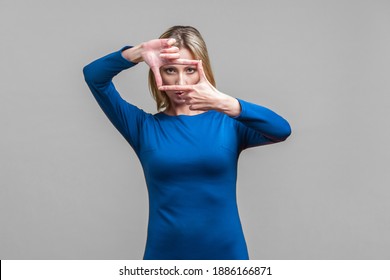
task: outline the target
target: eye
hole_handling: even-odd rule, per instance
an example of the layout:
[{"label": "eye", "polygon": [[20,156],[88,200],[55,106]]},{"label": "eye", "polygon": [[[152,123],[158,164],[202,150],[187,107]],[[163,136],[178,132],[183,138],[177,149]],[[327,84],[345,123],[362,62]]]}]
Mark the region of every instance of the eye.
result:
[{"label": "eye", "polygon": [[170,75],[175,73],[176,72],[174,68],[170,67],[167,68],[166,69],[165,67],[164,72]]},{"label": "eye", "polygon": [[198,70],[196,68],[190,67],[186,69],[186,70],[188,74],[192,74],[196,72]]}]

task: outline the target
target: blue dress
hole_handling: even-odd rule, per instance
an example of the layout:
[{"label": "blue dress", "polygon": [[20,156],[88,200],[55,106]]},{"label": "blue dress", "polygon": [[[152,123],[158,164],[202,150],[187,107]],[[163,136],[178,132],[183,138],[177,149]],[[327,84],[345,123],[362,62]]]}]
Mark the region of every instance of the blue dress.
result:
[{"label": "blue dress", "polygon": [[241,114],[237,117],[231,117],[216,111],[209,111],[193,116],[182,115],[170,116],[163,113],[149,114],[122,99],[112,83],[113,77],[123,70],[133,67],[135,64],[123,58],[120,52],[127,47],[103,57],[84,67],[84,78],[101,108],[113,124],[133,148],[142,165],[147,186],[149,199],[149,217],[147,238],[144,259],[182,259],[186,260],[215,259],[249,259],[247,248],[239,216],[236,199],[237,162],[240,152],[246,148],[284,141],[290,134],[291,130],[287,121],[267,108],[238,99],[242,109]]}]

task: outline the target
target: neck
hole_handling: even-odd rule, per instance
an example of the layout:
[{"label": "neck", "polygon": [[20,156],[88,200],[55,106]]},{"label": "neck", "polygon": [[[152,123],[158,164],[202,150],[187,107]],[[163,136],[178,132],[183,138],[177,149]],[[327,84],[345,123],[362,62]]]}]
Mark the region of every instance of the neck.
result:
[{"label": "neck", "polygon": [[171,105],[163,111],[165,114],[173,116],[184,115],[188,115],[190,116],[200,114],[205,112],[203,111],[198,111],[190,110],[188,105],[178,106],[171,106]]}]

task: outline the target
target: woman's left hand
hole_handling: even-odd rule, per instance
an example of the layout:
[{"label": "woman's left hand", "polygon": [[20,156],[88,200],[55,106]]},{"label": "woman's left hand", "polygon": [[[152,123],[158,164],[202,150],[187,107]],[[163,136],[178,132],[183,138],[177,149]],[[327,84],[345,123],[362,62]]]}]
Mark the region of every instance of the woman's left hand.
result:
[{"label": "woman's left hand", "polygon": [[183,91],[182,99],[184,99],[190,110],[199,111],[204,111],[215,110],[226,114],[233,117],[238,116],[241,112],[241,107],[237,99],[223,93],[219,91],[208,81],[203,69],[202,61],[198,61],[197,65],[197,69],[199,73],[200,78],[198,83],[193,85],[168,85],[160,86],[159,89],[161,91]]}]

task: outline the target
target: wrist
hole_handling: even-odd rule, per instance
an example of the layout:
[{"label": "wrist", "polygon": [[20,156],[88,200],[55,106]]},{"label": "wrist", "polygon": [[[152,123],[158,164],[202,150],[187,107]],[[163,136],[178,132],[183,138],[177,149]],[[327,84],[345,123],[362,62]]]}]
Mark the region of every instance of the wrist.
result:
[{"label": "wrist", "polygon": [[236,117],[240,115],[241,111],[241,106],[238,100],[237,99],[225,94],[222,94],[221,92],[221,97],[220,99],[218,112],[219,111],[231,117]]},{"label": "wrist", "polygon": [[126,59],[134,63],[138,63],[143,61],[142,52],[142,44],[141,44],[128,49],[122,52],[122,56]]}]

